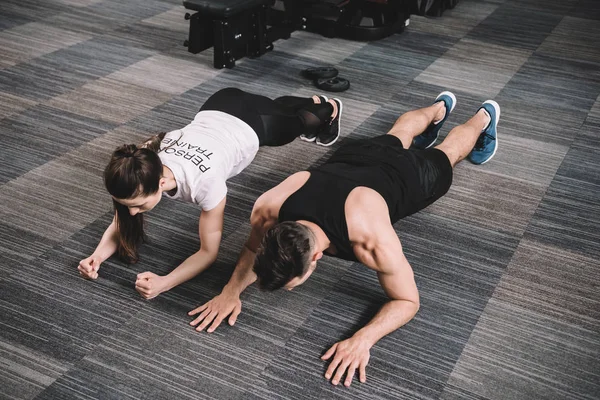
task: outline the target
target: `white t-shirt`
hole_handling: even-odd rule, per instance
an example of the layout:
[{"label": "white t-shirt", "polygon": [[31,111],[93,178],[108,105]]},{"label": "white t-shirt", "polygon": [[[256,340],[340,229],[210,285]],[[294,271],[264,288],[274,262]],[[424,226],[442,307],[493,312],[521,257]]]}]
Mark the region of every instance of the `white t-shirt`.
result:
[{"label": "white t-shirt", "polygon": [[251,163],[257,152],[259,147],[258,137],[252,128],[242,120],[229,114],[218,111],[202,111],[197,114],[192,122],[183,128],[167,133],[161,144],[161,150],[158,154],[163,164],[173,172],[177,185],[177,193],[171,197],[165,192],[166,197],[182,200],[200,205],[202,209],[208,211],[215,207],[225,198],[227,191],[226,180],[236,175]]}]

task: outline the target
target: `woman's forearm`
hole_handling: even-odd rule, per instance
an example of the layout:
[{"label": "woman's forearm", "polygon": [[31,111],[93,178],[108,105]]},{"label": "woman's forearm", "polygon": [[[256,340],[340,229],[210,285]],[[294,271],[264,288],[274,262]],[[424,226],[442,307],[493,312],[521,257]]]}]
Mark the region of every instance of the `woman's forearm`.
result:
[{"label": "woman's forearm", "polygon": [[103,262],[116,252],[118,247],[118,234],[115,220],[113,218],[113,221],[106,230],[101,239],[93,254],[93,256],[100,258],[100,261]]}]

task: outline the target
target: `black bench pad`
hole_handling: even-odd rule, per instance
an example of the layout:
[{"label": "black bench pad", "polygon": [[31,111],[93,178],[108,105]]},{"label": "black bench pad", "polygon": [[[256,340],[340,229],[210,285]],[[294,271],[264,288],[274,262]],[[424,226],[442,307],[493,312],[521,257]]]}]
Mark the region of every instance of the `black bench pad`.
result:
[{"label": "black bench pad", "polygon": [[262,5],[272,5],[274,1],[272,0],[184,0],[183,4],[185,8],[218,18],[227,18],[239,13],[256,8]]}]

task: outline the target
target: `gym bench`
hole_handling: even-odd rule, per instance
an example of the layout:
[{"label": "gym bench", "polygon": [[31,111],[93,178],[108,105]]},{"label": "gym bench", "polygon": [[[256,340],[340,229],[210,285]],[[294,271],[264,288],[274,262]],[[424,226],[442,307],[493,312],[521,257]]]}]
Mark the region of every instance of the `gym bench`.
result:
[{"label": "gym bench", "polygon": [[273,26],[267,26],[267,11],[274,4],[274,0],[184,0],[183,4],[186,9],[197,11],[192,15],[185,13],[185,19],[190,20],[189,37],[184,43],[190,52],[195,54],[214,46],[214,67],[219,69],[224,68],[234,68],[236,60],[246,56],[257,57],[273,49],[273,41],[281,38],[288,39],[293,29],[291,24],[284,20]]}]

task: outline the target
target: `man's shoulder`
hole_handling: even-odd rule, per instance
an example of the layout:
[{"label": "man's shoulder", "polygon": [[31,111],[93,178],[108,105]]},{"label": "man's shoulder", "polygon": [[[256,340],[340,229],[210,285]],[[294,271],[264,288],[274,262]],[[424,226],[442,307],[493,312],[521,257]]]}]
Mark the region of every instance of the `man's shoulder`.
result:
[{"label": "man's shoulder", "polygon": [[349,196],[345,205],[345,213],[348,230],[349,238],[355,248],[360,248],[364,250],[374,249],[380,242],[385,241],[391,235],[395,235],[390,218],[387,204],[381,195],[374,190],[364,187],[360,187],[353,190]]},{"label": "man's shoulder", "polygon": [[280,207],[287,198],[303,186],[311,175],[308,171],[300,171],[290,176],[273,188],[264,193],[256,200],[255,206],[266,207],[270,207],[275,206]]},{"label": "man's shoulder", "polygon": [[371,231],[378,229],[381,224],[391,224],[389,216],[389,210],[386,201],[378,192],[373,189],[365,187],[356,187],[349,195],[345,203],[345,215],[349,229],[354,226],[357,229]]},{"label": "man's shoulder", "polygon": [[288,197],[305,184],[311,174],[307,171],[301,171],[292,175],[276,186],[268,191],[262,194],[256,201],[253,208],[251,220],[255,223],[265,223],[275,221],[279,218],[279,214],[281,207]]}]

